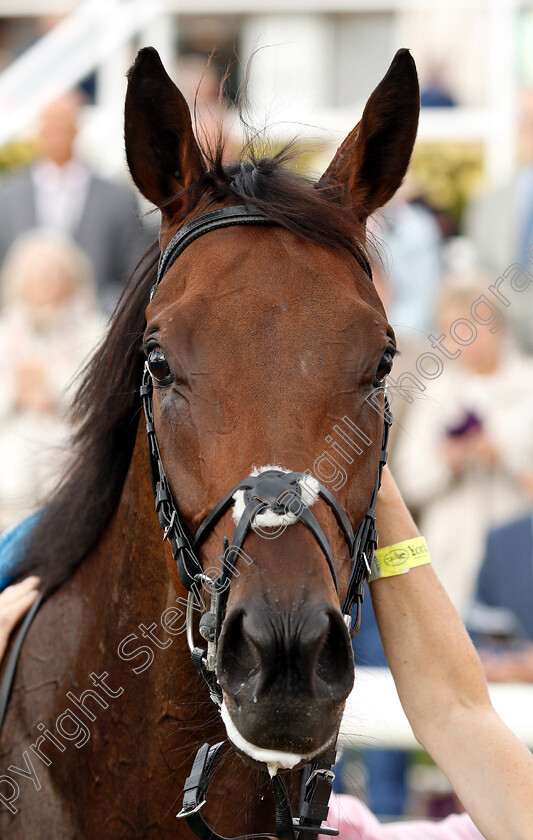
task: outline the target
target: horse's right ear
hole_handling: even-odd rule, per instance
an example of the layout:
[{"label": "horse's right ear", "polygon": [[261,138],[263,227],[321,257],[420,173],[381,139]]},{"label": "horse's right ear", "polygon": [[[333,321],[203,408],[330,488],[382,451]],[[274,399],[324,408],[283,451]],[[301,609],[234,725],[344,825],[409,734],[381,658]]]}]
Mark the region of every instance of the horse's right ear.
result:
[{"label": "horse's right ear", "polygon": [[140,50],[128,74],[128,84],[125,106],[125,141],[127,162],[135,184],[147,199],[161,208],[164,216],[170,219],[183,209],[186,199],[178,197],[172,202],[172,197],[177,195],[204,174],[205,169],[200,151],[194,136],[189,108],[183,96],[166,72],[156,50],[149,47]]},{"label": "horse's right ear", "polygon": [[419,87],[415,64],[408,50],[402,48],[396,54],[386,75],[370,96],[360,121],[337,151],[329,167],[320,180],[318,186],[325,187],[332,185],[340,186],[351,196],[354,208],[361,221],[392,198],[405,176],[416,137],[420,105]]}]

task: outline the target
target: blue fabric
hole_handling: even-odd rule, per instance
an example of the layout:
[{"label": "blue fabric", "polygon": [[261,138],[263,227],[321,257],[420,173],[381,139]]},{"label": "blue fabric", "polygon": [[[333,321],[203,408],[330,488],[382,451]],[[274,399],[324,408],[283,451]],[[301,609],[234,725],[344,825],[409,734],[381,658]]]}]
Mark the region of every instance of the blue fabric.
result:
[{"label": "blue fabric", "polygon": [[421,91],[420,101],[421,107],[455,107],[457,103],[449,93],[439,87],[430,85],[426,89]]},{"label": "blue fabric", "polygon": [[404,751],[392,750],[366,749],[364,753],[366,768],[366,783],[369,808],[379,817],[396,817],[403,816],[405,812],[407,796],[407,788],[406,777],[408,765],[408,753]]},{"label": "blue fabric", "polygon": [[479,574],[475,598],[477,602],[492,607],[500,607],[510,610],[516,617],[527,634],[529,639],[533,641],[533,522],[532,515],[527,515],[506,525],[490,531],[487,538],[485,554]]},{"label": "blue fabric", "polygon": [[354,657],[356,665],[367,667],[389,667],[382,644],[372,604],[372,601],[367,587],[365,598],[362,606],[360,630],[352,642],[354,653]]},{"label": "blue fabric", "polygon": [[0,591],[6,588],[18,575],[18,570],[24,555],[30,535],[38,520],[42,514],[42,511],[37,511],[36,513],[22,521],[13,528],[3,534],[0,538]]}]

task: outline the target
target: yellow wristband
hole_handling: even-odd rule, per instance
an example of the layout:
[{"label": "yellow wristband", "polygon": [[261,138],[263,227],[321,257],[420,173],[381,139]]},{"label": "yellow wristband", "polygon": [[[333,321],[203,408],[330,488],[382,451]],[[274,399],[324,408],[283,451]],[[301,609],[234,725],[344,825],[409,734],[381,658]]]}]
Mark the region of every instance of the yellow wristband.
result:
[{"label": "yellow wristband", "polygon": [[405,540],[376,550],[371,566],[370,582],[383,578],[404,574],[411,569],[431,562],[426,542],[424,537]]}]

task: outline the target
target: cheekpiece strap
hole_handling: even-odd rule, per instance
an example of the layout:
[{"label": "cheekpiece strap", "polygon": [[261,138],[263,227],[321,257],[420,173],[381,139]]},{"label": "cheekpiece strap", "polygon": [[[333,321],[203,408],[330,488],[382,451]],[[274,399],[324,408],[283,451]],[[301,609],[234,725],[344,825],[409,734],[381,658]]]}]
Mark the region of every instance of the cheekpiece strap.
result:
[{"label": "cheekpiece strap", "polygon": [[370,576],[372,564],[378,540],[378,532],[376,527],[375,508],[377,498],[381,484],[383,469],[387,461],[387,453],[389,433],[393,420],[388,398],[385,392],[384,403],[384,420],[382,436],[382,445],[379,463],[377,480],[368,509],[354,536],[352,554],[352,571],[345,600],[342,607],[343,614],[351,619],[349,631],[352,638],[356,635],[360,627],[362,604],[364,600],[364,587]]}]

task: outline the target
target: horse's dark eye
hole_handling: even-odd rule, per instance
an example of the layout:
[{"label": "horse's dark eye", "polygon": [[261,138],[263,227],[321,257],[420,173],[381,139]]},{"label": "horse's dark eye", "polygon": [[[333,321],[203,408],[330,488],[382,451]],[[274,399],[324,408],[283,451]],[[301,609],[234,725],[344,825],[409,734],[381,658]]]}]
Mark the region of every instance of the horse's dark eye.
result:
[{"label": "horse's dark eye", "polygon": [[150,371],[155,380],[160,384],[169,384],[172,379],[172,372],[168,364],[165,356],[160,347],[154,347],[149,350],[147,358]]},{"label": "horse's dark eye", "polygon": [[390,347],[385,350],[377,367],[374,379],[374,385],[377,386],[381,385],[385,379],[391,372],[395,352],[394,348]]}]

